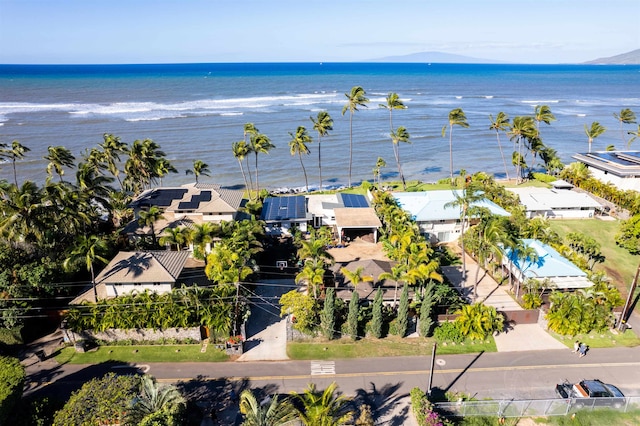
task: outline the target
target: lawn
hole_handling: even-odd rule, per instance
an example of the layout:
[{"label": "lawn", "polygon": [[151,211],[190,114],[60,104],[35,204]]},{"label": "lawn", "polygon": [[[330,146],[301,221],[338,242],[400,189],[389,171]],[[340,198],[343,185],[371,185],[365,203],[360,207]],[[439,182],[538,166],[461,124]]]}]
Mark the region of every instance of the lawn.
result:
[{"label": "lawn", "polygon": [[602,409],[598,410],[588,410],[576,411],[574,419],[571,415],[567,416],[553,416],[545,418],[533,418],[537,425],[550,425],[567,426],[571,425],[582,426],[595,426],[608,425],[631,426],[640,424],[640,410],[632,410],[625,413],[609,409]]},{"label": "lawn", "polygon": [[611,279],[613,284],[617,286],[621,291],[623,295],[626,295],[633,279],[639,263],[640,263],[640,256],[628,254],[628,251],[617,246],[614,238],[619,229],[620,221],[582,220],[554,220],[550,221],[552,229],[558,233],[561,237],[570,232],[577,232],[594,238],[601,246],[602,253],[606,258],[604,262],[596,265],[595,269],[605,272]]},{"label": "lawn", "polygon": [[61,364],[67,363],[76,364],[95,364],[110,361],[115,361],[127,363],[156,362],[219,362],[229,360],[229,356],[223,351],[210,346],[205,353],[201,353],[201,345],[195,345],[151,345],[129,346],[103,346],[99,347],[95,350],[82,353],[76,352],[73,347],[67,347],[60,350],[55,356],[56,360]]},{"label": "lawn", "polygon": [[613,332],[608,330],[600,333],[593,331],[587,334],[581,334],[574,336],[562,336],[549,330],[549,334],[568,347],[573,349],[573,343],[577,340],[585,343],[591,348],[633,347],[640,345],[640,338],[630,329],[623,332],[625,333]]},{"label": "lawn", "polygon": [[[430,355],[432,351],[434,340],[421,338],[407,338],[401,339],[396,336],[391,336],[382,339],[366,338],[355,342],[349,339],[342,339],[329,341],[325,340],[308,342],[292,342],[287,345],[287,354],[291,359],[300,360],[312,360],[353,358],[408,356],[419,356]],[[492,337],[485,342],[467,342],[460,344],[438,345],[437,354],[450,354],[489,352],[497,352],[495,342]]]}]

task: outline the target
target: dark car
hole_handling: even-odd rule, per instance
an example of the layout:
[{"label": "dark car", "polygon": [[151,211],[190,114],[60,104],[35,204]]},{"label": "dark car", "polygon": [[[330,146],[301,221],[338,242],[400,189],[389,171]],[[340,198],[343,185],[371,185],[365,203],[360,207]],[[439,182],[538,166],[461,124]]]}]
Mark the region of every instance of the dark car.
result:
[{"label": "dark car", "polygon": [[615,386],[610,384],[606,384],[599,380],[596,379],[592,380],[583,380],[574,384],[566,380],[561,384],[557,384],[555,390],[557,395],[562,398],[571,399],[572,404],[575,408],[610,406],[616,408],[624,406],[626,401],[623,393]]}]

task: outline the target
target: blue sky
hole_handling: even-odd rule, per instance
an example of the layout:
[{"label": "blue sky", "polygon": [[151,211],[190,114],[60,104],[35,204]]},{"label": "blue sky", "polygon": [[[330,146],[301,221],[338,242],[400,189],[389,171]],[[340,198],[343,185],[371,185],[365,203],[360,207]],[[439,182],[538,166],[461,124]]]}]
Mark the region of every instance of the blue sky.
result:
[{"label": "blue sky", "polygon": [[74,0],[0,0],[0,63],[107,63],[337,61],[357,61],[427,51],[436,51],[502,61],[528,63],[575,63],[626,52],[640,47],[639,0],[368,0]]}]

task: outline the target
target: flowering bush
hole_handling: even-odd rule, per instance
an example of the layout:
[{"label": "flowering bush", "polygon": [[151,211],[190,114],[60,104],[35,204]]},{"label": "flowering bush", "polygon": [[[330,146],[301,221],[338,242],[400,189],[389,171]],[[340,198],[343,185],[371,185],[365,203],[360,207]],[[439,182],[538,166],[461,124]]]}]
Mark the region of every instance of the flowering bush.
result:
[{"label": "flowering bush", "polygon": [[420,388],[413,388],[410,393],[412,408],[419,426],[451,426],[451,422],[441,417],[433,408],[425,393]]},{"label": "flowering bush", "polygon": [[228,340],[228,343],[232,344],[232,345],[241,343],[243,340],[243,336],[241,335],[238,335],[234,336],[230,336]]}]

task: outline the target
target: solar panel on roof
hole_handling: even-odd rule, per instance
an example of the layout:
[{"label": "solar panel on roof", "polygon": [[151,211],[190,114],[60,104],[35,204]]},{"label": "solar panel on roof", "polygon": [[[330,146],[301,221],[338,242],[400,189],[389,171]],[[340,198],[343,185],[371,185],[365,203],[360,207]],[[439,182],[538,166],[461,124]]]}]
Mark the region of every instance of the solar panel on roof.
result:
[{"label": "solar panel on roof", "polygon": [[274,221],[292,219],[302,219],[306,217],[306,201],[304,196],[293,196],[291,197],[271,197],[266,199],[263,208],[261,218],[263,220],[270,221]]},{"label": "solar panel on roof", "polygon": [[138,206],[150,206],[167,207],[171,205],[174,200],[182,198],[187,191],[187,189],[180,189],[172,188],[170,189],[157,189],[136,201],[131,205]]},{"label": "solar panel on roof", "polygon": [[363,195],[359,194],[350,194],[340,193],[342,200],[344,206],[350,208],[364,208],[369,207],[368,203],[366,199]]}]

